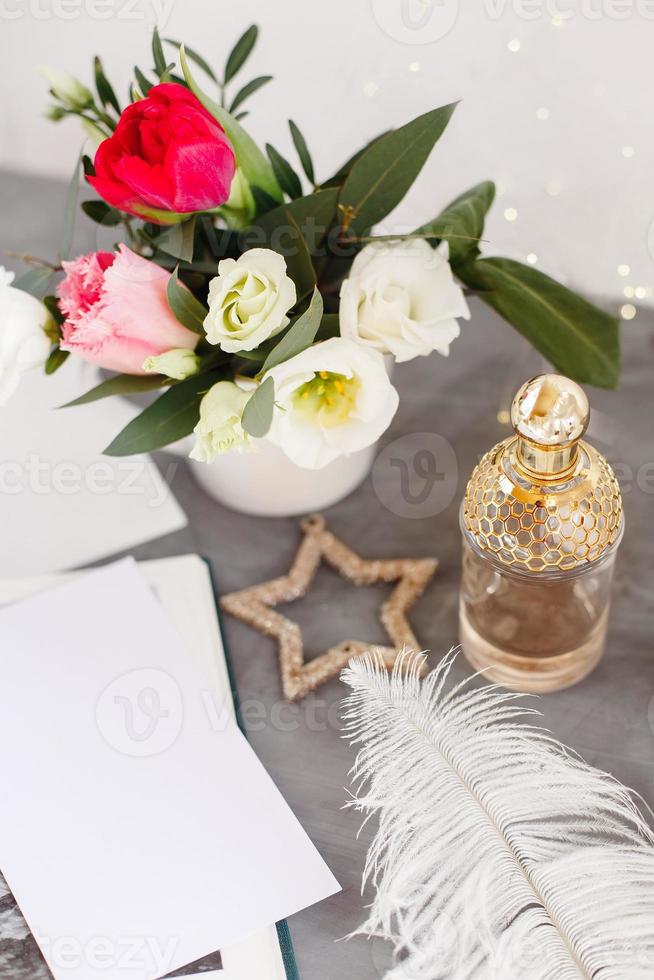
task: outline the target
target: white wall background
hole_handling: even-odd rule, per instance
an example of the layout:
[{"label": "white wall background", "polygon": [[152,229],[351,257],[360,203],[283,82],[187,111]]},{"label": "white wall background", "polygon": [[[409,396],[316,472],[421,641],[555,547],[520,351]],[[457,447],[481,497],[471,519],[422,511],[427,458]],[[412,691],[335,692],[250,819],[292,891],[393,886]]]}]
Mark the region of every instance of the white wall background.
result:
[{"label": "white wall background", "polygon": [[320,176],[325,177],[366,139],[441,103],[461,99],[461,106],[418,181],[393,218],[392,224],[413,227],[432,216],[452,197],[479,179],[495,178],[501,191],[487,229],[487,250],[523,259],[532,252],[541,268],[590,293],[611,297],[613,303],[649,304],[654,284],[653,233],[654,74],[651,67],[654,38],[654,0],[417,0],[267,0],[0,0],[1,117],[0,167],[68,177],[81,141],[75,121],[52,124],[43,118],[48,86],[35,69],[41,63],[64,68],[88,82],[92,55],[100,52],[112,82],[124,94],[133,63],[150,67],[149,35],[156,21],[165,35],[187,40],[219,68],[236,37],[253,21],[261,25],[261,39],[239,82],[259,74],[273,74],[276,80],[254,97],[247,125],[259,142],[271,141],[284,153],[292,154],[286,119],[293,118],[305,132]]}]

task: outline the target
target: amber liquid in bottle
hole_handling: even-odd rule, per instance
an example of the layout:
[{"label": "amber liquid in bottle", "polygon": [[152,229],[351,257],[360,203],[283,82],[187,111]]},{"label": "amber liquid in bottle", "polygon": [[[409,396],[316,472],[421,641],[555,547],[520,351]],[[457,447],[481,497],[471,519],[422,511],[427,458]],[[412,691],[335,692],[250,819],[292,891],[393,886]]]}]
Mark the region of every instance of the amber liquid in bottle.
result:
[{"label": "amber liquid in bottle", "polygon": [[[607,462],[588,446],[576,444],[588,421],[587,401],[577,385],[557,376],[543,376],[524,385],[514,403],[516,439],[508,440],[488,454],[473,473],[462,508],[463,564],[460,603],[460,639],[466,658],[489,679],[516,690],[539,692],[563,688],[585,678],[602,656],[606,636],[615,556],[622,532],[622,514],[619,490]],[[521,456],[525,434],[530,437],[525,453]],[[535,443],[535,435],[550,442]],[[527,424],[519,415],[527,413]]]}]

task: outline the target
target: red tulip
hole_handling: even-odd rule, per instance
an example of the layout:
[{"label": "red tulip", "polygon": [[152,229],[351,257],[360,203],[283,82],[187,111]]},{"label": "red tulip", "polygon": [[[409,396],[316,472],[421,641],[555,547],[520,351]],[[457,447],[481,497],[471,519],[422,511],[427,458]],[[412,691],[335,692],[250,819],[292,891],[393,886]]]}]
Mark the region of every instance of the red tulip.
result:
[{"label": "red tulip", "polygon": [[180,84],[164,83],[151,88],[147,97],[128,106],[123,112],[113,135],[99,145],[95,159],[95,176],[88,176],[88,181],[108,204],[130,214],[160,224],[175,223],[181,215],[215,208],[227,201],[235,171],[235,159],[232,147],[221,126],[190,91]]}]

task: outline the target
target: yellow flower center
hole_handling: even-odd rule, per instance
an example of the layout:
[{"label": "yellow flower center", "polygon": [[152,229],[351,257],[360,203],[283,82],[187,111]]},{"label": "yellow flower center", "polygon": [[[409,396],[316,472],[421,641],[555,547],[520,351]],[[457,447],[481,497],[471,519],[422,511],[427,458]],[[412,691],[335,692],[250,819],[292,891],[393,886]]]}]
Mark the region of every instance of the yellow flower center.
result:
[{"label": "yellow flower center", "polygon": [[293,396],[294,408],[313,423],[325,428],[330,428],[346,423],[356,407],[356,399],[360,384],[357,378],[352,378],[333,372],[321,371],[311,380],[299,387]]}]

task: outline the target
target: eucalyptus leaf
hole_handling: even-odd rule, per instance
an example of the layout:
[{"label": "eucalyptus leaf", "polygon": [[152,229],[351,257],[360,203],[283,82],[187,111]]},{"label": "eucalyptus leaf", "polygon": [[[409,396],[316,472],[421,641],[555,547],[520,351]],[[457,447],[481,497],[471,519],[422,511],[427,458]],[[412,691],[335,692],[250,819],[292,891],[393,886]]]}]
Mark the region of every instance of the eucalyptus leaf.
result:
[{"label": "eucalyptus leaf", "polygon": [[65,260],[69,258],[72,245],[79,187],[81,168],[82,170],[82,154],[80,152],[67,192],[65,206],[61,240],[59,252],[59,256],[60,260]]},{"label": "eucalyptus leaf", "polygon": [[320,184],[322,188],[337,186],[342,186],[352,167],[365,153],[381,139],[393,131],[387,130],[378,135],[371,140],[344,163],[332,177]]},{"label": "eucalyptus leaf", "polygon": [[289,119],[289,126],[294,144],[302,165],[304,172],[311,184],[315,185],[315,174],[312,159],[303,135],[295,123]]},{"label": "eucalyptus leaf", "polygon": [[199,420],[200,403],[203,396],[222,375],[215,373],[198,375],[174,385],[127,425],[104,451],[109,456],[125,456],[157,450],[190,434]]},{"label": "eucalyptus leaf", "polygon": [[156,240],[156,247],[173,257],[189,263],[193,261],[196,222],[195,215],[193,217],[178,224],[170,226],[163,231]]},{"label": "eucalyptus leaf", "polygon": [[258,35],[258,26],[252,25],[239,39],[230,53],[227,60],[224,76],[224,83],[227,84],[239,71],[249,56],[256,42]]},{"label": "eucalyptus leaf", "polygon": [[329,313],[323,315],[317,335],[316,339],[320,342],[340,336],[340,319],[338,313]]},{"label": "eucalyptus leaf", "polygon": [[254,141],[233,116],[203,92],[191,73],[185,49],[183,44],[180,48],[180,61],[186,82],[191,90],[208,111],[215,117],[225,131],[232,145],[240,167],[249,183],[258,187],[280,203],[283,197],[270,163]]},{"label": "eucalyptus leaf", "polygon": [[44,297],[54,276],[54,270],[48,267],[39,266],[30,269],[25,273],[16,279],[13,285],[17,288],[34,296],[39,299]]},{"label": "eucalyptus leaf", "polygon": [[97,223],[107,227],[112,227],[121,223],[122,219],[121,213],[116,209],[111,207],[102,201],[96,200],[91,200],[82,202],[81,208],[87,216]]},{"label": "eucalyptus leaf", "polygon": [[301,229],[290,210],[286,210],[286,226],[284,239],[278,236],[273,236],[276,251],[280,252],[286,259],[287,273],[294,282],[296,286],[298,302],[311,292],[316,283],[316,277],[310,250]]},{"label": "eucalyptus leaf", "polygon": [[166,72],[167,70],[167,63],[163,49],[160,36],[157,28],[155,25],[152,36],[152,51],[155,70],[160,79]]},{"label": "eucalyptus leaf", "polygon": [[146,392],[158,389],[166,385],[169,380],[160,375],[141,375],[119,374],[102,382],[74,400],[64,404],[59,408],[68,408],[88,404],[107,397]]},{"label": "eucalyptus leaf", "polygon": [[259,386],[246,404],[242,418],[242,426],[252,437],[261,438],[267,434],[271,426],[274,408],[274,382],[272,378],[268,378]]},{"label": "eucalyptus leaf", "polygon": [[94,59],[94,75],[96,88],[98,96],[104,108],[109,104],[120,116],[121,110],[117,97],[113,88],[107,79],[100,58],[96,56]]},{"label": "eucalyptus leaf", "polygon": [[51,316],[57,327],[60,327],[63,323],[65,319],[64,315],[61,311],[54,295],[48,295],[43,298],[43,302]]},{"label": "eucalyptus leaf", "polygon": [[212,68],[208,63],[201,55],[191,48],[176,40],[169,38],[165,38],[164,41],[174,46],[179,50],[184,46],[187,57],[197,65],[217,84],[219,84],[218,79]]},{"label": "eucalyptus leaf", "polygon": [[241,88],[232,101],[229,111],[233,114],[243,103],[248,98],[271,80],[273,76],[258,76]]},{"label": "eucalyptus leaf", "polygon": [[204,335],[204,328],[203,324],[208,312],[204,306],[185,286],[180,283],[178,275],[178,268],[176,267],[168,281],[167,290],[168,303],[173,313],[179,322],[188,329],[200,335]]},{"label": "eucalyptus leaf", "polygon": [[82,164],[85,177],[86,176],[95,176],[95,168],[92,159],[86,154],[82,156]]},{"label": "eucalyptus leaf", "polygon": [[57,346],[52,350],[45,363],[45,371],[46,375],[52,375],[60,368],[67,359],[69,355],[69,351],[66,351]]},{"label": "eucalyptus leaf", "polygon": [[449,243],[449,255],[451,264],[456,267],[459,263],[479,254],[478,240],[482,237],[486,215],[493,202],[495,194],[495,184],[490,181],[485,181],[468,190],[451,202],[437,218],[418,229],[418,233],[432,233],[436,240],[447,239]]},{"label": "eucalyptus leaf", "polygon": [[[175,61],[168,63],[160,77],[160,82],[166,82],[175,81],[180,84],[180,79],[172,74],[175,67]],[[186,87],[184,82],[185,81],[181,80],[181,84],[182,84]]]},{"label": "eucalyptus leaf", "polygon": [[307,310],[297,318],[293,322],[263,364],[262,373],[277,365],[288,360],[312,345],[315,339],[323,317],[323,302],[322,297],[318,290],[314,288],[310,304]]},{"label": "eucalyptus leaf", "polygon": [[290,217],[299,228],[306,240],[312,245],[317,245],[323,238],[335,217],[338,194],[338,188],[327,188],[306,195],[284,205],[277,207],[258,217],[253,223],[253,229],[262,229],[269,240],[280,241],[280,233],[287,228]]},{"label": "eucalyptus leaf", "polygon": [[266,143],[266,150],[272,166],[274,173],[281,188],[293,199],[297,198],[302,196],[302,187],[300,179],[288,162],[272,145]]},{"label": "eucalyptus leaf", "polygon": [[255,185],[251,185],[251,190],[256,207],[257,214],[262,214],[278,207],[278,200],[272,197],[260,188]]},{"label": "eucalyptus leaf", "polygon": [[150,82],[138,66],[134,66],[134,72],[137,83],[143,96],[147,96],[148,93],[153,86],[153,82]]},{"label": "eucalyptus leaf", "polygon": [[538,270],[509,259],[492,257],[463,265],[456,274],[469,286],[479,291],[479,297],[508,321],[560,372],[576,380],[600,387],[615,388],[619,382],[620,354],[618,320]]},{"label": "eucalyptus leaf", "polygon": [[339,200],[339,206],[343,213],[343,226],[361,235],[389,214],[404,197],[422,168],[435,144],[445,129],[456,107],[455,102],[424,114],[402,127],[387,134],[379,139],[356,160],[343,184]]}]

